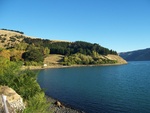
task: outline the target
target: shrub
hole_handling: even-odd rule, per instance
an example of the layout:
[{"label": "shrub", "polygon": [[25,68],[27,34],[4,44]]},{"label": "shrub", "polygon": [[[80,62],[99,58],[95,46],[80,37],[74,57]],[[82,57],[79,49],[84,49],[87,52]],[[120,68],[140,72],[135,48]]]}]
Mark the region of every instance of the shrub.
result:
[{"label": "shrub", "polygon": [[23,97],[23,100],[27,103],[26,108],[24,112],[25,113],[46,113],[49,105],[50,104],[46,102],[45,94],[44,93],[40,87],[36,80],[37,76],[37,74],[35,72],[27,70],[21,71],[20,69],[21,63],[11,62],[9,60],[2,58],[0,58],[0,85],[5,85],[10,87],[14,89],[17,93]]}]

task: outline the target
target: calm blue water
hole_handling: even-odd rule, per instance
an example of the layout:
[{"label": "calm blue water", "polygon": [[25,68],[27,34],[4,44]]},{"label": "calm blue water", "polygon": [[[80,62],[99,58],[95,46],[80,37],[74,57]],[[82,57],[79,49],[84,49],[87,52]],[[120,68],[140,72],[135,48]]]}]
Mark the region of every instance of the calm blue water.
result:
[{"label": "calm blue water", "polygon": [[150,62],[148,61],[142,61],[140,62],[129,62],[129,64],[125,65],[111,66],[83,67],[69,68],[51,69],[41,70],[38,77],[38,81],[41,87],[45,89],[46,94],[61,101],[66,104],[71,106],[72,107],[86,112],[87,113],[150,113]]}]

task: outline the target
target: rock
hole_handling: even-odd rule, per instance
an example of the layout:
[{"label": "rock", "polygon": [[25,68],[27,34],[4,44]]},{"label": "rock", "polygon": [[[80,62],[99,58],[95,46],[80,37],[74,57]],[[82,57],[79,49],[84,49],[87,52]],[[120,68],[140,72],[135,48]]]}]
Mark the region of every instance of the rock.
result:
[{"label": "rock", "polygon": [[[61,101],[60,104],[61,102],[61,107],[59,107],[55,104],[57,104],[57,100],[54,99],[50,97],[46,96],[47,100],[47,101],[51,103],[49,109],[49,111],[53,111],[53,113],[85,113],[85,112],[77,110],[78,109],[73,109],[72,107],[66,106],[64,103],[63,105]],[[59,101],[58,100],[58,102],[59,102]]]},{"label": "rock", "polygon": [[55,102],[56,106],[61,107],[62,106],[61,102],[57,101]]},{"label": "rock", "polygon": [[1,97],[0,102],[0,108],[3,108],[4,107],[2,103],[2,95],[5,95],[6,97],[7,106],[10,113],[16,113],[16,111],[21,111],[25,109],[25,104],[24,106],[23,100],[20,95],[16,93],[13,89],[8,87],[9,86],[0,86],[0,99]]}]

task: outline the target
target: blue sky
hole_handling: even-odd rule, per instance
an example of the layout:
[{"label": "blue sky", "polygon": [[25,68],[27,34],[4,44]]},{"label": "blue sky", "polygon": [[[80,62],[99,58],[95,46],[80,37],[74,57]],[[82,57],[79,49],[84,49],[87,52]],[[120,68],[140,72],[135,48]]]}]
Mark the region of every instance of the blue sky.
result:
[{"label": "blue sky", "polygon": [[110,49],[116,50],[118,52],[123,52],[135,50],[139,49],[150,48],[150,0],[0,0],[0,28],[3,28],[16,30],[23,31],[26,35],[30,36],[39,37],[47,39],[58,40],[77,41],[77,40],[90,42],[99,44]]}]

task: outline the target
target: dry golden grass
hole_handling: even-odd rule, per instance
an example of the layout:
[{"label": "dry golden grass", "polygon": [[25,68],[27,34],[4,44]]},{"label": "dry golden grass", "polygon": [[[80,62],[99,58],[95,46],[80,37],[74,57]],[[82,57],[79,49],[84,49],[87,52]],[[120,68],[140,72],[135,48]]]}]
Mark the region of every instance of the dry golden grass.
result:
[{"label": "dry golden grass", "polygon": [[107,56],[104,56],[111,60],[116,60],[118,64],[126,64],[127,63],[124,59],[117,55],[108,54]]},{"label": "dry golden grass", "polygon": [[49,56],[44,59],[44,64],[47,64],[49,66],[56,65],[60,65],[60,62],[63,60],[64,56],[65,55],[52,54],[49,55]]},{"label": "dry golden grass", "polygon": [[[3,30],[0,30],[0,37],[1,35],[0,43],[0,47],[6,48],[5,47],[6,45],[10,45],[10,46],[15,44],[18,43],[24,39],[17,39],[13,42],[11,41],[11,37],[18,36],[20,36],[24,35],[16,32]],[[3,40],[3,41],[2,42],[2,40]]]},{"label": "dry golden grass", "polygon": [[[15,32],[14,31],[0,30],[0,37],[1,35],[0,43],[0,47],[5,48],[6,44],[7,46],[11,45],[9,46],[14,45],[17,43],[21,42],[23,39],[19,39],[15,38],[17,39],[13,42],[9,39],[11,39],[11,37],[18,36],[22,36],[30,38],[35,38],[33,39],[39,38],[37,39],[42,39],[42,38],[30,36],[26,36],[26,35]],[[68,42],[70,41],[60,40],[50,40],[55,43],[56,42]],[[2,38],[6,40],[2,41]]]},{"label": "dry golden grass", "polygon": [[9,37],[16,35],[23,35],[21,34],[16,32],[3,30],[0,30],[0,35],[3,34],[7,34],[6,38],[9,39]]}]

